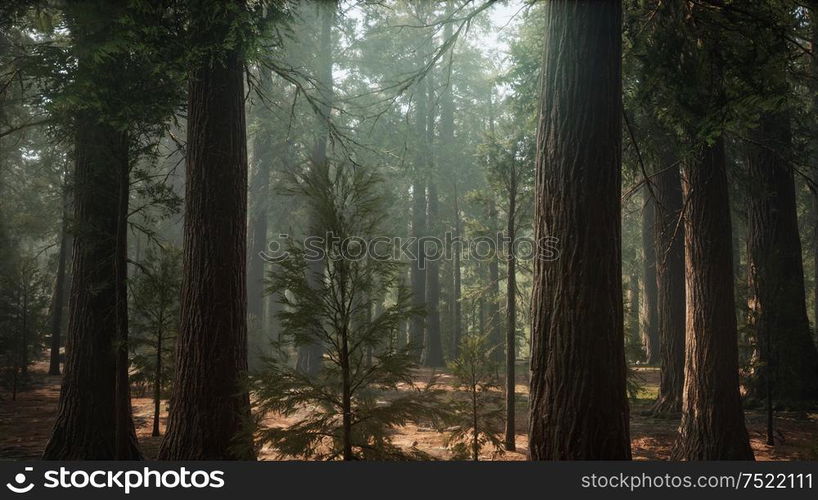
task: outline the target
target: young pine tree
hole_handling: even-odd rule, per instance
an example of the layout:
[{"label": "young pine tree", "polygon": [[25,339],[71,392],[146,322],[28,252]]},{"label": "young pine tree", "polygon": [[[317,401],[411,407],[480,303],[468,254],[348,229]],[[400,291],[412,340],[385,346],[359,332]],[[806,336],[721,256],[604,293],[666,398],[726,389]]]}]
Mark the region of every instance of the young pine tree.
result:
[{"label": "young pine tree", "polygon": [[[316,217],[308,234],[325,235],[322,239],[308,238],[305,245],[291,240],[287,255],[271,274],[271,291],[284,307],[278,315],[285,340],[291,341],[296,349],[309,345],[319,345],[324,355],[314,374],[294,369],[280,361],[268,361],[267,367],[254,381],[258,418],[272,413],[298,419],[287,427],[271,427],[258,431],[258,443],[271,445],[283,457],[297,457],[324,460],[409,459],[426,457],[416,449],[403,450],[391,443],[390,432],[393,428],[434,414],[432,399],[439,394],[429,386],[419,389],[413,382],[411,370],[417,366],[408,347],[395,348],[391,341],[401,323],[421,312],[412,306],[409,292],[397,285],[402,264],[392,259],[391,242],[386,238],[377,239],[378,245],[368,245],[377,255],[367,252],[367,240],[379,234],[387,212],[379,178],[362,167],[339,165],[309,172],[296,188],[306,199]],[[385,297],[391,299],[380,307],[374,307]]]},{"label": "young pine tree", "polygon": [[478,462],[481,450],[488,445],[492,446],[497,453],[503,454],[504,409],[502,393],[499,391],[498,364],[494,359],[493,351],[501,347],[492,345],[486,335],[469,335],[462,339],[459,350],[459,356],[449,364],[458,387],[465,390],[468,395],[467,399],[454,401],[451,406],[455,425],[447,439],[447,445],[452,452],[455,459],[471,459]]},{"label": "young pine tree", "polygon": [[133,382],[141,382],[152,387],[154,408],[152,436],[160,436],[159,420],[162,395],[170,389],[172,383],[173,351],[179,323],[179,300],[181,285],[181,252],[173,247],[154,252],[148,252],[135,277],[130,281],[131,303],[131,326],[132,338],[129,346],[133,349],[132,364],[137,368],[137,374],[131,378]]}]

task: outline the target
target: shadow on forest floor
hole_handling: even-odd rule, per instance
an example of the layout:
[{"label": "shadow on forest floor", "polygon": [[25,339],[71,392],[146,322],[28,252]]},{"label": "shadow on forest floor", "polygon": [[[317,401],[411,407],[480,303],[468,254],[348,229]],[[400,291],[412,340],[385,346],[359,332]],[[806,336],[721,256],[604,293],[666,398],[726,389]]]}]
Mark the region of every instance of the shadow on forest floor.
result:
[{"label": "shadow on forest floor", "polygon": [[[11,401],[10,394],[0,393],[0,460],[25,460],[38,459],[47,441],[56,411],[59,394],[59,377],[45,375],[48,363],[39,362],[31,368],[33,382],[32,387],[18,394],[17,401]],[[776,420],[776,446],[765,445],[765,416],[761,411],[746,411],[747,425],[757,460],[818,460],[818,412],[778,412]],[[636,399],[631,401],[631,428],[633,456],[635,460],[668,460],[678,422],[678,418],[656,418],[643,415],[650,407],[656,393],[658,382],[658,369],[649,367],[637,367],[637,371],[642,379],[642,387]],[[444,461],[450,456],[443,443],[445,437],[432,428],[412,425],[397,429],[395,443],[408,449],[413,446]],[[134,397],[132,401],[136,428],[141,448],[147,458],[155,458],[162,437],[151,437],[152,415],[152,401],[145,397]],[[524,373],[517,381],[518,400],[517,437],[517,451],[495,456],[487,453],[482,460],[524,460],[527,447],[527,384]],[[428,380],[431,372],[427,370],[419,370],[418,381]],[[268,425],[285,423],[284,419],[273,418],[265,420]],[[267,450],[263,450],[259,459],[270,460],[274,455]],[[444,374],[439,378],[442,383],[449,383],[451,378]],[[166,422],[162,419],[162,431]]]}]

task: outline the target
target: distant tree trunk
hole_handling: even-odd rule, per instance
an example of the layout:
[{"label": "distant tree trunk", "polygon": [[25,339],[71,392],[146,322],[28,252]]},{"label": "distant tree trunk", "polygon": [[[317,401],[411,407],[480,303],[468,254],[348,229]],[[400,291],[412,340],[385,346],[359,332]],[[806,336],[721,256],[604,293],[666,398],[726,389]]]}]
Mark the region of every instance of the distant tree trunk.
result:
[{"label": "distant tree trunk", "polygon": [[[421,81],[418,85],[415,98],[416,112],[415,120],[416,136],[418,143],[414,164],[414,179],[412,189],[412,237],[417,238],[417,243],[412,247],[416,257],[411,266],[410,277],[413,301],[414,307],[424,307],[427,301],[426,296],[426,265],[423,246],[420,239],[426,236],[427,224],[426,172],[427,152],[425,147],[426,141],[427,112],[426,81]],[[415,315],[410,319],[409,341],[415,355],[419,360],[422,353],[426,319],[425,315]]]},{"label": "distant tree trunk", "polygon": [[[427,367],[440,367],[444,365],[443,358],[440,325],[440,315],[439,308],[440,296],[439,259],[433,258],[426,261],[426,294],[427,314],[425,334],[423,346],[422,364]],[[439,208],[437,189],[435,183],[430,183],[428,194],[428,224],[434,227],[438,226]]]},{"label": "distant tree trunk", "polygon": [[[585,2],[553,0],[543,5],[546,22],[536,166],[535,237],[537,248],[534,265],[530,421],[530,459],[539,460],[630,459],[629,412],[626,390],[621,277],[620,189],[621,177],[621,36],[622,8],[620,2]],[[561,248],[558,260],[545,259],[542,246],[548,236],[558,237]]]},{"label": "distant tree trunk", "polygon": [[514,242],[516,234],[517,171],[516,166],[512,166],[509,180],[508,193],[507,236],[509,244],[507,251],[506,327],[506,340],[505,344],[506,362],[506,401],[505,446],[508,451],[516,450],[515,410],[516,372],[516,258],[514,252]]},{"label": "distant tree trunk", "polygon": [[155,361],[156,365],[155,369],[154,388],[154,412],[152,436],[156,437],[161,435],[160,430],[161,389],[162,383],[162,355],[163,333],[161,327],[157,332],[156,356]]},{"label": "distant tree trunk", "polygon": [[61,226],[59,240],[60,242],[54,292],[51,306],[50,329],[51,336],[50,351],[49,375],[60,375],[60,356],[61,338],[66,268],[69,238],[67,225],[68,221],[68,197],[69,189],[67,179],[63,188],[62,201],[63,205]]},{"label": "distant tree trunk", "polygon": [[[333,100],[333,77],[332,72],[333,58],[332,31],[338,6],[337,0],[321,1],[309,6],[316,9],[321,25],[319,41],[319,54],[316,72],[316,79],[318,83],[320,99],[316,116],[316,138],[311,160],[312,168],[324,175],[328,174],[329,162],[327,154],[327,147],[330,134],[332,104]],[[298,350],[296,366],[300,372],[311,375],[317,374],[321,368],[324,351],[319,341],[313,344],[299,346]],[[312,259],[309,263],[308,269],[312,287],[317,288],[320,284],[313,282],[321,277],[324,271],[324,263],[319,259]],[[317,214],[310,214],[310,228],[316,227]]]},{"label": "distant tree trunk", "polygon": [[462,288],[461,265],[461,245],[459,242],[461,230],[461,225],[457,186],[455,181],[454,192],[454,227],[453,246],[452,250],[453,254],[453,285],[452,309],[453,313],[452,348],[451,353],[452,359],[456,359],[459,354],[459,346],[462,335],[463,320],[462,317]]},{"label": "distant tree trunk", "polygon": [[[176,344],[176,374],[166,432],[159,453],[159,460],[225,460],[254,458],[252,438],[247,426],[250,418],[250,402],[244,379],[247,367],[246,310],[246,246],[247,168],[243,79],[243,64],[239,47],[224,51],[222,57],[200,62],[189,77],[185,210],[185,234],[179,335]],[[196,38],[207,38],[208,43],[224,40],[233,28],[236,13],[214,19],[209,17],[206,8],[192,13],[191,30]],[[236,1],[234,8],[243,8],[243,2]]]},{"label": "distant tree trunk", "polygon": [[[637,272],[630,272],[628,288],[628,302],[629,326],[630,330],[626,332],[629,336],[631,342],[640,342],[640,295],[639,276]],[[641,362],[641,353],[639,359]]]},{"label": "distant tree trunk", "polygon": [[661,165],[662,171],[656,175],[654,184],[659,210],[656,219],[655,236],[658,294],[657,308],[660,345],[660,381],[658,397],[653,407],[653,412],[658,415],[681,411],[684,377],[685,349],[685,282],[684,229],[681,217],[683,206],[680,174],[678,166],[673,166],[674,160],[670,158]]},{"label": "distant tree trunk", "polygon": [[[88,109],[79,109],[74,111],[74,247],[65,364],[57,415],[51,435],[43,454],[44,459],[63,460],[140,459],[131,416],[129,390],[127,382],[127,357],[122,360],[122,350],[127,348],[127,304],[124,299],[125,289],[126,238],[129,150],[128,133],[114,127],[108,114]],[[103,17],[100,6],[90,1],[69,5],[66,11],[74,40],[74,50],[78,60],[77,74],[92,78],[97,88],[117,92],[117,84],[111,75],[117,75],[121,60],[97,62],[92,55],[96,49],[116,36],[111,25],[97,23]],[[113,14],[106,10],[105,16]]]},{"label": "distant tree trunk", "polygon": [[[499,310],[499,297],[500,293],[499,274],[499,249],[495,248],[494,252],[489,257],[489,264],[488,303],[487,314],[490,327],[489,344],[492,349],[491,358],[494,362],[501,363],[503,358],[503,353],[502,349],[504,342],[502,334],[501,320]],[[489,96],[489,133],[492,147],[489,154],[489,160],[493,168],[497,161],[495,153],[496,138],[495,129],[495,118],[493,89]],[[490,229],[490,237],[496,244],[498,239],[497,208],[492,194],[489,201],[487,224]]]},{"label": "distant tree trunk", "polygon": [[684,167],[686,288],[686,354],[683,411],[679,433],[672,457],[677,460],[753,460],[753,455],[745,425],[739,392],[737,333],[734,296],[730,214],[723,138],[719,137],[713,145],[704,146],[699,158]]},{"label": "distant tree trunk", "polygon": [[660,355],[657,306],[657,275],[656,264],[657,258],[654,237],[656,210],[655,201],[652,197],[651,191],[645,190],[645,200],[642,215],[643,278],[643,285],[642,338],[643,345],[645,346],[646,362],[652,365],[658,363]]},{"label": "distant tree trunk", "polygon": [[[444,365],[442,347],[440,323],[440,255],[436,255],[426,261],[426,298],[427,312],[421,364],[428,367],[440,367]],[[427,222],[427,234],[435,238],[440,238],[439,206],[437,183],[439,176],[434,164],[433,151],[435,120],[435,97],[433,75],[431,71],[426,77],[426,90],[427,106],[424,150],[425,150],[428,175]]]},{"label": "distant tree trunk", "polygon": [[806,305],[803,268],[797,216],[795,187],[791,159],[792,144],[789,112],[769,112],[762,115],[761,124],[752,134],[753,140],[748,145],[747,159],[750,182],[748,229],[748,246],[750,290],[749,305],[751,323],[755,331],[755,358],[757,368],[750,384],[750,395],[761,400],[772,397],[778,405],[818,400],[818,352],[812,340]]},{"label": "distant tree trunk", "polygon": [[[248,365],[251,370],[258,369],[262,363],[264,349],[270,341],[267,334],[264,310],[265,288],[264,284],[266,263],[262,255],[267,250],[268,236],[271,174],[273,158],[273,146],[270,131],[274,118],[265,109],[266,104],[260,103],[257,112],[257,128],[253,143],[252,168],[249,183],[249,250],[247,258],[248,342]],[[260,85],[264,92],[271,92],[272,75],[268,69],[261,67],[259,71]]]}]

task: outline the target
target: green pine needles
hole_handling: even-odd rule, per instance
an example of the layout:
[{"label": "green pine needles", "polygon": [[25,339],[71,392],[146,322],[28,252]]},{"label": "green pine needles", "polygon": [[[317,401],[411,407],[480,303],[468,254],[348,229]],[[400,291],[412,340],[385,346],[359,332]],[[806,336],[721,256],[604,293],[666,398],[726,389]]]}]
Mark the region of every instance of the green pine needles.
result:
[{"label": "green pine needles", "polygon": [[[268,360],[265,370],[252,380],[258,419],[271,415],[286,417],[289,425],[258,428],[257,444],[271,446],[280,457],[325,460],[361,460],[429,459],[427,455],[416,449],[404,450],[393,444],[391,438],[394,428],[413,422],[434,420],[437,414],[439,391],[432,382],[422,387],[414,385],[412,373],[416,366],[408,346],[398,336],[399,326],[421,311],[412,306],[409,292],[398,285],[397,277],[406,264],[390,259],[373,258],[362,246],[380,233],[388,211],[384,203],[382,180],[366,168],[345,164],[313,169],[293,188],[307,201],[313,223],[309,234],[322,236],[299,242],[290,239],[286,256],[273,267],[269,290],[284,307],[278,315],[284,339],[293,347],[317,346],[323,354],[319,368],[314,374],[300,371],[281,358]],[[378,255],[391,255],[387,247],[392,244],[382,238]]]}]

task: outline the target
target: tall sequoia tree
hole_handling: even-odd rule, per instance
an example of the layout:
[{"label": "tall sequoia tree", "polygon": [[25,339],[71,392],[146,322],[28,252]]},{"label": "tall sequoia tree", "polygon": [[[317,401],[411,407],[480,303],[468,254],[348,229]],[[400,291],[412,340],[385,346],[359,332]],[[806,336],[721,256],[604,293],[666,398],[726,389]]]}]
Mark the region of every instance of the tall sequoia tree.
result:
[{"label": "tall sequoia tree", "polygon": [[674,157],[664,154],[660,166],[660,170],[654,177],[654,189],[657,199],[656,223],[654,232],[656,253],[657,293],[657,313],[660,348],[659,358],[660,364],[660,381],[658,397],[653,407],[653,413],[658,414],[680,412],[684,379],[685,333],[685,272],[684,249],[684,227],[682,221],[682,191],[679,167]]},{"label": "tall sequoia tree", "polygon": [[762,114],[760,125],[752,132],[752,140],[748,144],[747,160],[750,179],[748,209],[748,248],[750,289],[749,306],[751,323],[755,328],[757,372],[750,389],[754,397],[782,403],[818,400],[818,352],[812,340],[805,299],[804,276],[796,208],[796,199],[792,161],[792,143],[789,113],[785,110]]},{"label": "tall sequoia tree", "polygon": [[65,364],[56,421],[43,454],[44,459],[72,460],[109,459],[135,459],[140,457],[131,415],[127,365],[122,358],[127,355],[126,234],[129,181],[130,142],[128,130],[121,128],[120,100],[129,96],[123,85],[130,80],[125,74],[127,61],[123,54],[111,54],[109,45],[118,43],[122,34],[111,18],[120,15],[123,7],[95,2],[73,2],[66,5],[65,13],[71,29],[74,54],[78,62],[75,72],[75,104],[71,122],[74,132],[74,243]]},{"label": "tall sequoia tree", "polygon": [[[535,460],[630,459],[629,411],[626,393],[621,278],[621,247],[620,214],[622,88],[621,83],[621,33],[622,9],[620,1],[601,2],[554,0],[544,4],[545,38],[536,163],[535,239],[538,243],[534,267],[531,377],[530,458]],[[559,259],[545,259],[542,242],[549,236],[559,237]]]},{"label": "tall sequoia tree", "polygon": [[737,334],[733,280],[731,228],[723,137],[718,137],[713,144],[703,146],[699,157],[687,163],[683,169],[686,205],[685,214],[686,305],[686,348],[683,410],[678,439],[673,451],[674,460],[753,460],[753,455],[745,425],[739,392]]},{"label": "tall sequoia tree", "polygon": [[244,379],[247,368],[246,319],[246,246],[247,168],[243,82],[242,36],[246,35],[246,8],[242,0],[222,4],[211,0],[189,0],[190,42],[200,51],[189,74],[183,274],[179,333],[177,340],[175,363],[176,373],[166,433],[158,455],[161,460],[250,459],[254,457],[251,435],[246,428],[250,418],[250,402]]}]

